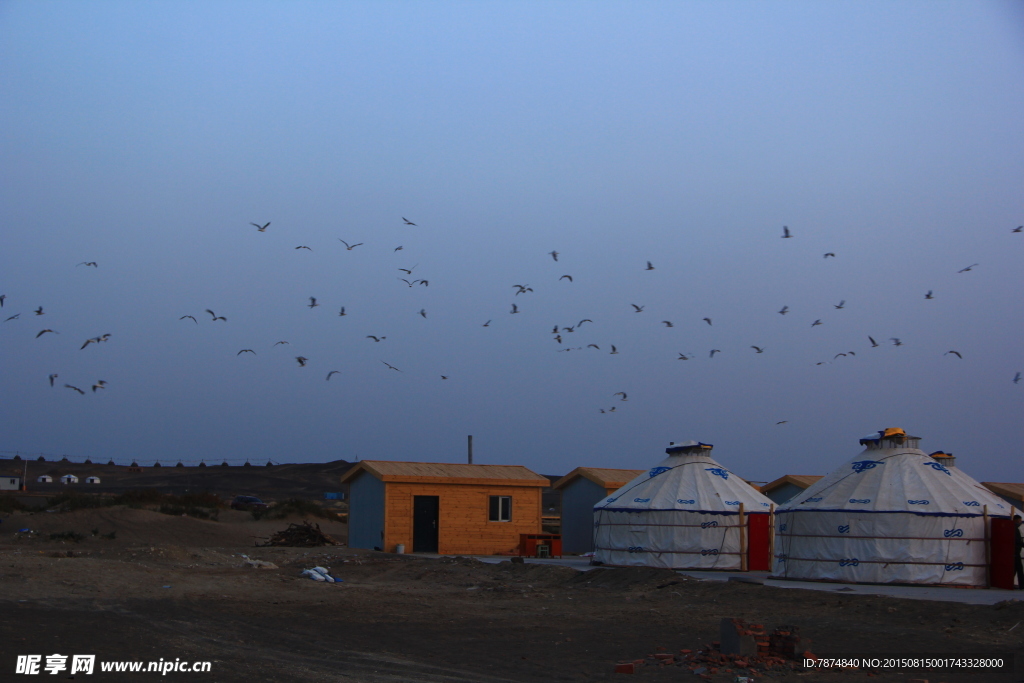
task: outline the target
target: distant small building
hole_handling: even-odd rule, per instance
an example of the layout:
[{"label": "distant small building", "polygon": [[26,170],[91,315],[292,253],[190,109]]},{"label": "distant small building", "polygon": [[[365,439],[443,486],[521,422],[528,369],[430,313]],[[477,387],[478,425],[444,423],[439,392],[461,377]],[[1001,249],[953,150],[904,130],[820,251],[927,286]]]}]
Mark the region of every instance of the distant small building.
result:
[{"label": "distant small building", "polygon": [[96,476],[90,476],[85,478],[85,483],[90,484],[100,484],[101,482],[100,478]]},{"label": "distant small building", "polygon": [[1021,514],[1024,509],[1024,484],[1020,483],[1008,483],[982,482],[982,485],[1017,509],[1015,514]]},{"label": "distant small building", "polygon": [[349,485],[349,547],[395,551],[399,544],[413,552],[449,554],[491,554],[514,551],[518,547],[521,534],[541,533],[541,493],[551,483],[548,479],[521,466],[403,462],[364,460],[341,476],[341,483]]},{"label": "distant small building", "polygon": [[784,476],[760,487],[760,491],[767,497],[777,504],[782,504],[787,502],[823,477],[816,475],[784,475]]},{"label": "distant small building", "polygon": [[583,554],[594,550],[593,540],[594,528],[594,505],[644,472],[643,470],[578,467],[557,481],[551,487],[561,492],[561,531],[563,552]]},{"label": "distant small building", "polygon": [[2,476],[0,479],[0,490],[20,490],[21,481],[20,477],[12,476]]},{"label": "distant small building", "polygon": [[49,475],[44,475],[37,476],[37,483],[53,483],[53,478]]},{"label": "distant small building", "polygon": [[69,484],[78,483],[79,481],[78,477],[72,474],[67,474],[60,477],[60,482],[63,484]]}]

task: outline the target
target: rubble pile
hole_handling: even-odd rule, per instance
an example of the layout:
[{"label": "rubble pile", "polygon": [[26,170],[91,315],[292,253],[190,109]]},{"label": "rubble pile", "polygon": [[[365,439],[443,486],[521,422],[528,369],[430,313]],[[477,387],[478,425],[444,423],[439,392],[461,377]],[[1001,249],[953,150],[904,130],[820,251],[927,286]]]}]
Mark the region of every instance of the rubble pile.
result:
[{"label": "rubble pile", "polygon": [[617,673],[634,673],[641,667],[647,665],[667,666],[671,665],[688,668],[692,673],[707,679],[719,673],[736,674],[738,680],[745,676],[753,678],[772,671],[804,669],[802,659],[817,659],[809,650],[810,641],[799,636],[797,626],[781,626],[768,633],[761,624],[748,624],[740,619],[725,618],[721,621],[720,641],[713,641],[708,647],[699,650],[681,649],[678,654],[668,652],[663,649],[642,659],[619,662],[613,670]]},{"label": "rubble pile", "polygon": [[257,544],[261,547],[275,546],[292,547],[316,547],[328,545],[337,545],[338,543],[320,530],[319,524],[312,524],[307,521],[301,524],[291,523],[288,528],[275,534],[268,539],[266,543]]}]

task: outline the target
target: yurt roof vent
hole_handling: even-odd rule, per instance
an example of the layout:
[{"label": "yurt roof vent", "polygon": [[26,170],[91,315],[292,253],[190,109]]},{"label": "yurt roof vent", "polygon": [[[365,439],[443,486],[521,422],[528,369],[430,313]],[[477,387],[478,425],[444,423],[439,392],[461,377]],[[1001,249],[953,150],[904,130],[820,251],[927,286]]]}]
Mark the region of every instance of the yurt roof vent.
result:
[{"label": "yurt roof vent", "polygon": [[941,463],[944,466],[948,468],[955,466],[955,461],[956,459],[954,455],[950,453],[946,453],[940,450],[929,454],[929,456]]},{"label": "yurt roof vent", "polygon": [[859,440],[859,443],[869,449],[910,448],[918,448],[920,437],[912,436],[908,435],[902,428],[887,428],[864,437]]},{"label": "yurt roof vent", "polygon": [[685,442],[678,443],[674,442],[670,442],[670,446],[666,449],[666,453],[671,455],[692,454],[709,451],[713,448],[713,445],[690,440]]}]

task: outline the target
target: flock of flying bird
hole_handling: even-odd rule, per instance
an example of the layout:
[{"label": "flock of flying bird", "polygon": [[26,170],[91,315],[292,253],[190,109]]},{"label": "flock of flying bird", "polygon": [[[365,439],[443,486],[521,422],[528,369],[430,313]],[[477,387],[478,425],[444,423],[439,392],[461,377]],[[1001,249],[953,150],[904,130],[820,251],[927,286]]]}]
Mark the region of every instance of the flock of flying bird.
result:
[{"label": "flock of flying bird", "polygon": [[[600,344],[592,343],[577,347],[566,345],[567,336],[593,320],[584,317],[572,326],[555,325],[551,333],[553,340],[562,347],[558,351],[575,351],[587,349],[601,350]],[[108,342],[113,335],[107,333],[84,340],[79,350],[85,350],[89,345]],[[529,284],[513,284],[514,297],[535,292]],[[429,280],[397,277],[408,286],[429,286]],[[107,381],[98,378],[90,387],[93,393],[106,388]],[[211,322],[228,322],[227,317],[217,315],[211,308],[204,311],[211,316]],[[352,243],[339,239],[347,251],[352,251],[365,243]],[[309,362],[307,357],[298,354],[294,359],[299,367],[306,367]],[[60,334],[55,329],[44,328],[35,335],[36,340],[46,334]],[[264,233],[272,223],[268,222],[263,224],[249,223],[259,232]],[[387,340],[387,336],[369,334],[365,338],[377,343]],[[677,360],[687,361],[694,357],[693,353],[678,352]],[[321,306],[316,297],[310,296],[307,307],[311,309]],[[66,382],[63,386],[85,396],[85,390]],[[951,349],[942,355],[951,355],[963,360],[963,355],[959,350]],[[630,304],[636,314],[644,313],[646,305]],[[184,314],[178,320],[190,320],[198,326],[199,322],[192,314]],[[783,226],[782,239],[792,239],[793,235],[787,226]],[[856,356],[854,351],[836,353],[833,360],[843,357]],[[980,264],[974,263],[956,272],[959,274],[970,272]],[[59,373],[52,373],[47,377],[51,387],[55,386]],[[97,261],[84,261],[76,265],[99,268]],[[256,355],[256,351],[250,347],[238,351],[236,355],[249,354]],[[513,300],[509,314],[517,314],[521,312],[517,303]],[[416,267],[397,269],[411,278]],[[600,408],[599,412],[603,414],[616,412],[616,406]],[[398,372],[402,371],[381,358],[381,363],[388,369]],[[751,344],[751,349],[757,354],[763,354],[766,348]],[[833,304],[834,310],[844,310],[847,301],[842,300],[837,304]],[[4,323],[20,319],[20,312],[5,318]],[[621,397],[620,402],[628,401],[626,392],[620,391],[612,395]],[[894,337],[889,339],[894,346],[903,346],[902,339]],[[784,305],[777,313],[784,316],[790,312],[789,305]],[[565,274],[557,279],[573,283],[573,275]],[[723,350],[715,348],[710,350],[708,357],[712,359]],[[931,300],[935,298],[933,289],[924,293],[924,299]],[[42,305],[33,311],[37,317],[46,314]],[[1012,379],[1014,384],[1019,384],[1023,376],[1018,371]],[[554,262],[558,262],[560,253],[554,250],[549,253]],[[867,336],[872,348],[881,346],[872,336]],[[609,344],[609,353],[613,355],[620,353],[615,345]],[[324,378],[328,381],[340,370],[330,370]],[[653,271],[656,267],[648,260],[643,270]],[[676,326],[669,320],[661,320],[667,329]],[[709,326],[713,326],[712,317],[705,317],[701,319]],[[822,319],[815,319],[810,326],[815,327],[823,324]],[[835,252],[826,252],[822,258],[836,258]],[[4,307],[7,295],[0,295],[0,308]],[[1014,233],[1024,232],[1024,225],[1010,230]],[[345,307],[341,305],[338,316],[347,316]],[[405,226],[414,226],[418,225],[402,217]],[[417,313],[427,319],[426,310],[422,307]],[[272,346],[287,345],[288,341],[278,341]],[[313,251],[307,246],[301,245],[294,248]],[[488,320],[481,326],[489,327],[494,320]],[[448,375],[439,375],[442,380],[450,379]],[[398,246],[393,251],[401,251],[404,247]],[[786,419],[775,424],[787,424]],[[820,361],[816,365],[823,365],[827,361]]]}]

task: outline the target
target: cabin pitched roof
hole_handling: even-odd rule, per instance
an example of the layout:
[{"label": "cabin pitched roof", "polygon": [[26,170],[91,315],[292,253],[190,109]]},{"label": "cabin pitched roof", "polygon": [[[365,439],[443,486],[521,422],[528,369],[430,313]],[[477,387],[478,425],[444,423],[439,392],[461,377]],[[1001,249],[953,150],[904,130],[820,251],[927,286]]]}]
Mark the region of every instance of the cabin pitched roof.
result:
[{"label": "cabin pitched roof", "polygon": [[416,483],[447,483],[456,484],[546,487],[550,486],[550,480],[522,466],[508,465],[490,465],[457,463],[433,463],[369,460],[362,460],[340,477],[342,483],[348,483],[361,473],[365,472],[385,482]]},{"label": "cabin pitched roof", "polygon": [[824,477],[820,475],[785,475],[760,487],[760,491],[765,494],[787,484],[791,484],[803,489],[807,488]]},{"label": "cabin pitched roof", "polygon": [[563,488],[573,481],[580,477],[585,478],[605,488],[618,489],[644,472],[645,470],[598,468],[585,467],[579,467],[557,480],[551,487],[556,490]]},{"label": "cabin pitched roof", "polygon": [[994,493],[1003,497],[1015,500],[1024,503],[1024,484],[1020,483],[1010,483],[982,482],[982,485]]}]

